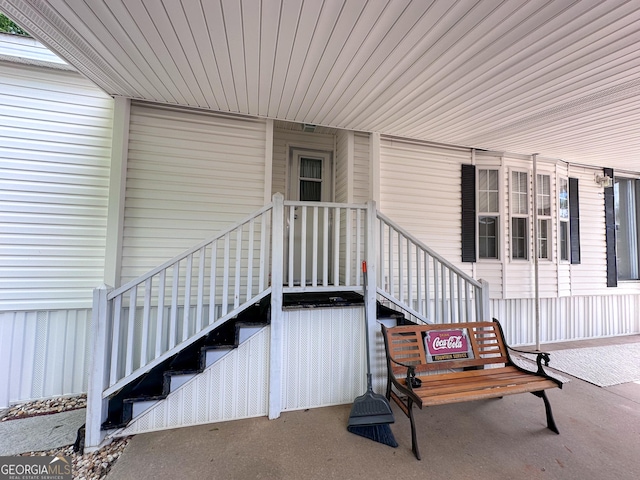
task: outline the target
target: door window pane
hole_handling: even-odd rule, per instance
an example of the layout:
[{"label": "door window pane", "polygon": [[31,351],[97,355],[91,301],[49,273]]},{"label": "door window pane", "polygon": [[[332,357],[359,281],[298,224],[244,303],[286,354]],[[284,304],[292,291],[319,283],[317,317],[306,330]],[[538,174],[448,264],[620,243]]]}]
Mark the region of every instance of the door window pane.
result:
[{"label": "door window pane", "polygon": [[299,201],[322,201],[322,160],[310,158],[300,157],[300,184]]}]

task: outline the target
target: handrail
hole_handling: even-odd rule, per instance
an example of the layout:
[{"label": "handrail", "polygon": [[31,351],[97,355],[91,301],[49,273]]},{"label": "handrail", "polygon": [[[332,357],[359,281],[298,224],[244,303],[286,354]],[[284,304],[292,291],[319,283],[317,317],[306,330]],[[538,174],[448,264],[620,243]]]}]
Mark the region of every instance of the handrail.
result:
[{"label": "handrail", "polygon": [[461,270],[456,266],[427,246],[420,240],[386,216],[378,210],[377,215],[379,219],[390,225],[404,236],[411,239],[413,242],[426,252],[433,258],[437,259],[440,263],[444,264],[449,268],[453,270],[464,279],[475,286],[481,287],[481,283]]},{"label": "handrail", "polygon": [[432,323],[446,323],[478,320],[486,315],[487,302],[483,283],[472,278],[455,265],[429,248],[421,241],[381,213],[377,211],[377,233],[379,240],[377,251],[378,258],[377,281],[378,293],[392,303],[397,305],[421,321]]}]

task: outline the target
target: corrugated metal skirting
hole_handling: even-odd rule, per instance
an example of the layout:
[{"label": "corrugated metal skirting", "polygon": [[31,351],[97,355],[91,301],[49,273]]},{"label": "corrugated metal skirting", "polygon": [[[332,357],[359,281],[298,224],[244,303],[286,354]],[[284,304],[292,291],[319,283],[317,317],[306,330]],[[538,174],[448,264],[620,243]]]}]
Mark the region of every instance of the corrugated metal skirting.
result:
[{"label": "corrugated metal skirting", "polygon": [[88,369],[90,360],[89,337],[91,318],[91,309],[73,310],[10,312],[0,313],[0,408],[13,404],[35,399],[66,395],[75,395],[86,392]]}]

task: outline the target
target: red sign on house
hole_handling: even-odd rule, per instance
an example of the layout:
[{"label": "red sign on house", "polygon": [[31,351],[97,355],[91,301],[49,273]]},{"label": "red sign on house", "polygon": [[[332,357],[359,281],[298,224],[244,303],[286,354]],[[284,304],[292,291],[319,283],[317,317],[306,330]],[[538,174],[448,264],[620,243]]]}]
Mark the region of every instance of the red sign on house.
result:
[{"label": "red sign on house", "polygon": [[425,336],[425,345],[427,353],[427,362],[433,362],[460,359],[473,358],[473,354],[471,350],[469,340],[466,329],[431,331]]}]

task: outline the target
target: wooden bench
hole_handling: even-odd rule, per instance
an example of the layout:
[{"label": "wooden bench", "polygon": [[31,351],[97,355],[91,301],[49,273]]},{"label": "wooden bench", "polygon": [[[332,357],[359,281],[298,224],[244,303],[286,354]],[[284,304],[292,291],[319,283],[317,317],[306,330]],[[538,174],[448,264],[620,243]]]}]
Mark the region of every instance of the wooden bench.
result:
[{"label": "wooden bench", "polygon": [[548,428],[559,434],[554,421],[550,405],[545,392],[549,388],[562,387],[562,382],[549,376],[544,370],[542,364],[548,365],[549,355],[543,352],[537,353],[537,372],[529,371],[512,362],[500,324],[496,320],[489,322],[418,325],[406,325],[390,328],[382,327],[385,344],[388,372],[387,399],[393,399],[410,419],[412,439],[412,449],[416,457],[421,460],[416,437],[416,431],[412,408],[414,404],[421,407],[501,397],[505,395],[529,392],[543,399],[546,412]]}]

